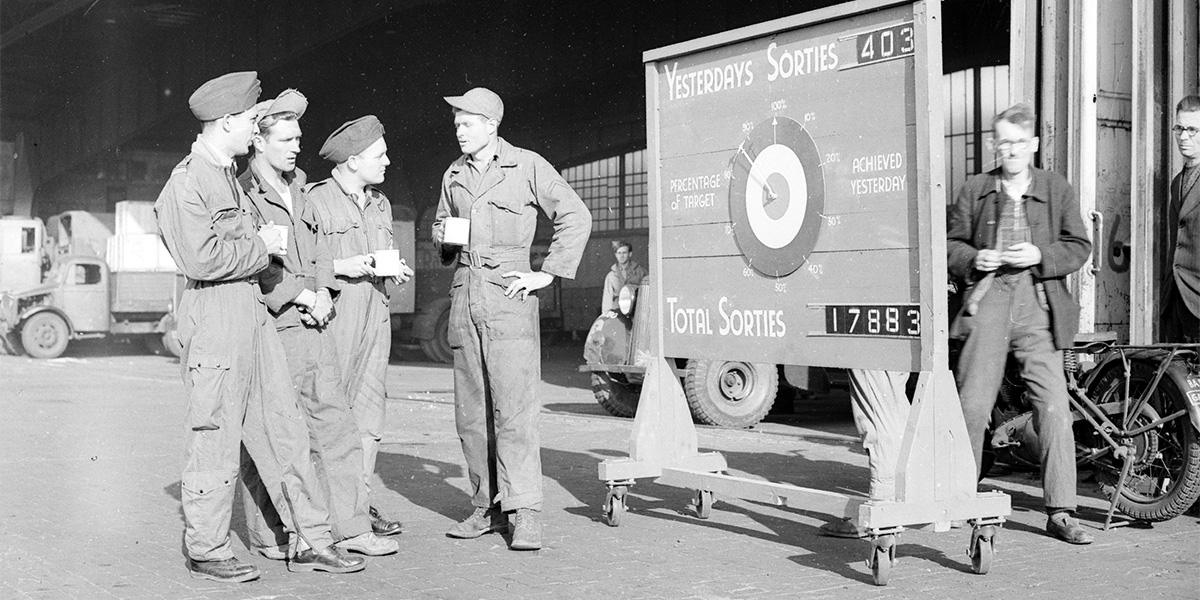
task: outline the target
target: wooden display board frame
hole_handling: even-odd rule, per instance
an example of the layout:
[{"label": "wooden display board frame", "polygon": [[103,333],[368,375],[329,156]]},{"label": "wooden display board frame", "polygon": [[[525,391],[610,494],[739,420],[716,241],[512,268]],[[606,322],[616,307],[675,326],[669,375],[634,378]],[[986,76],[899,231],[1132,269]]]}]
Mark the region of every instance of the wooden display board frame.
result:
[{"label": "wooden display board frame", "polygon": [[[607,510],[610,526],[620,523],[626,489],[638,478],[655,477],[661,484],[695,489],[702,517],[714,493],[792,506],[851,519],[870,534],[875,543],[868,561],[881,585],[894,557],[894,537],[908,525],[933,524],[936,530],[947,530],[951,521],[970,520],[974,525],[969,553],[984,564],[975,566],[978,572],[987,572],[994,529],[1011,511],[1009,496],[999,493],[976,493],[976,472],[954,382],[948,367],[946,269],[940,4],[936,1],[860,0],[645,52],[648,139],[651,287],[645,309],[653,310],[650,347],[655,353],[649,363],[630,440],[630,458],[604,460],[599,466],[599,478],[608,484]],[[830,25],[869,13],[899,8],[911,11],[917,49],[912,54],[916,132],[917,238],[914,250],[919,257],[919,303],[925,324],[909,356],[878,366],[861,363],[861,356],[841,363],[835,357],[822,365],[920,372],[917,389],[904,431],[894,501],[872,501],[868,498],[731,476],[722,473],[728,466],[720,453],[698,453],[696,433],[682,388],[664,349],[664,330],[667,326],[664,262],[664,197],[662,121],[664,117],[663,66],[667,61],[804,28]],[[748,360],[744,357],[723,357],[717,349],[705,358]],[[792,364],[823,364],[797,361],[774,361]]]}]

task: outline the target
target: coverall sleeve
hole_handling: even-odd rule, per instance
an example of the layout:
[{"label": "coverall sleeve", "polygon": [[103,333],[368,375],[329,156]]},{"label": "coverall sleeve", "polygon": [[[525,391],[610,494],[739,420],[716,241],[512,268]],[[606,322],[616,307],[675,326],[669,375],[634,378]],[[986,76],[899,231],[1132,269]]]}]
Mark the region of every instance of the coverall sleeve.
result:
[{"label": "coverall sleeve", "polygon": [[156,205],[156,214],[161,235],[181,271],[190,279],[202,281],[226,281],[246,278],[257,274],[267,266],[269,259],[265,244],[257,235],[253,234],[224,239],[216,233],[218,229],[236,230],[243,218],[239,210],[232,206],[217,211],[212,215],[189,177],[178,177],[165,187]]},{"label": "coverall sleeve", "polygon": [[590,234],[592,217],[588,208],[555,168],[543,158],[534,154],[534,185],[537,202],[543,211],[554,223],[554,236],[541,270],[561,278],[573,279],[581,259]]},{"label": "coverall sleeve", "polygon": [[1032,267],[1033,274],[1040,279],[1046,279],[1062,277],[1079,270],[1088,259],[1091,251],[1091,243],[1081,217],[1078,198],[1072,186],[1063,181],[1058,188],[1053,190],[1049,201],[1053,203],[1051,214],[1057,214],[1057,223],[1052,223],[1051,227],[1058,226],[1056,241],[1045,247],[1039,247],[1042,257],[1041,263]]},{"label": "coverall sleeve", "polygon": [[446,266],[454,264],[457,258],[457,248],[452,246],[444,246],[442,242],[444,238],[444,223],[446,218],[453,216],[451,209],[451,198],[449,190],[449,177],[443,176],[441,191],[432,227],[432,238],[435,247],[438,251],[442,265]]},{"label": "coverall sleeve", "polygon": [[953,205],[949,207],[947,218],[947,262],[949,274],[955,278],[970,282],[974,282],[974,260],[979,251],[974,245],[974,227],[977,195],[971,192],[968,179],[957,191]]},{"label": "coverall sleeve", "polygon": [[274,312],[278,312],[284,307],[295,300],[303,290],[307,289],[308,278],[302,274],[290,272],[282,265],[278,259],[272,259],[269,265],[259,276],[260,289],[264,296],[264,302]]}]

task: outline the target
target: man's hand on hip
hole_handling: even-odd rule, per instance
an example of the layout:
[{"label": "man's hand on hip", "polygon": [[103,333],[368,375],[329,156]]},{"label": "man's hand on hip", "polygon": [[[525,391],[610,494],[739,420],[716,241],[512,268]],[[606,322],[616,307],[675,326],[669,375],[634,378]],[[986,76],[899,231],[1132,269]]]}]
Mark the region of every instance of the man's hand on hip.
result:
[{"label": "man's hand on hip", "polygon": [[506,290],[505,295],[510,298],[514,298],[519,292],[521,295],[521,300],[524,301],[530,292],[547,287],[553,282],[554,276],[548,273],[542,272],[530,272],[510,271],[501,275],[506,278],[516,277],[516,281],[511,283]]}]

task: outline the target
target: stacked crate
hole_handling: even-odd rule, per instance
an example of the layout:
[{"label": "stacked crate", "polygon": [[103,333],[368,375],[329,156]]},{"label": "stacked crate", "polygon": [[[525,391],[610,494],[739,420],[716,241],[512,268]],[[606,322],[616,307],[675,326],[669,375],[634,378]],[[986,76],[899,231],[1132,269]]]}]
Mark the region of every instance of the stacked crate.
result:
[{"label": "stacked crate", "polygon": [[108,241],[105,259],[111,272],[173,272],[177,270],[176,265],[159,237],[154,211],[154,202],[123,201],[116,204],[114,235]]}]

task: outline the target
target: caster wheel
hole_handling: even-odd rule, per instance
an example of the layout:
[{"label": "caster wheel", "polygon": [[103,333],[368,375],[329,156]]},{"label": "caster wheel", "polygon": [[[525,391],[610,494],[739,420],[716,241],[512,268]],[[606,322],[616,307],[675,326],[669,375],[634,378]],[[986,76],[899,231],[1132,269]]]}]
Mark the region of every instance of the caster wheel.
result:
[{"label": "caster wheel", "polygon": [[610,489],[606,496],[605,505],[605,523],[611,527],[615,527],[619,526],[626,511],[625,498],[625,489],[622,485]]},{"label": "caster wheel", "polygon": [[987,574],[990,570],[991,565],[994,557],[994,541],[995,529],[992,527],[982,527],[973,532],[972,538],[972,545],[969,551],[971,559],[972,571],[977,574]]},{"label": "caster wheel", "polygon": [[895,557],[895,535],[885,535],[874,539],[870,555],[867,560],[867,566],[871,569],[873,582],[876,586],[887,586],[891,571],[896,562]]},{"label": "caster wheel", "polygon": [[713,495],[711,491],[707,490],[697,490],[697,492],[694,504],[697,516],[701,519],[706,519],[710,518],[713,504]]}]

